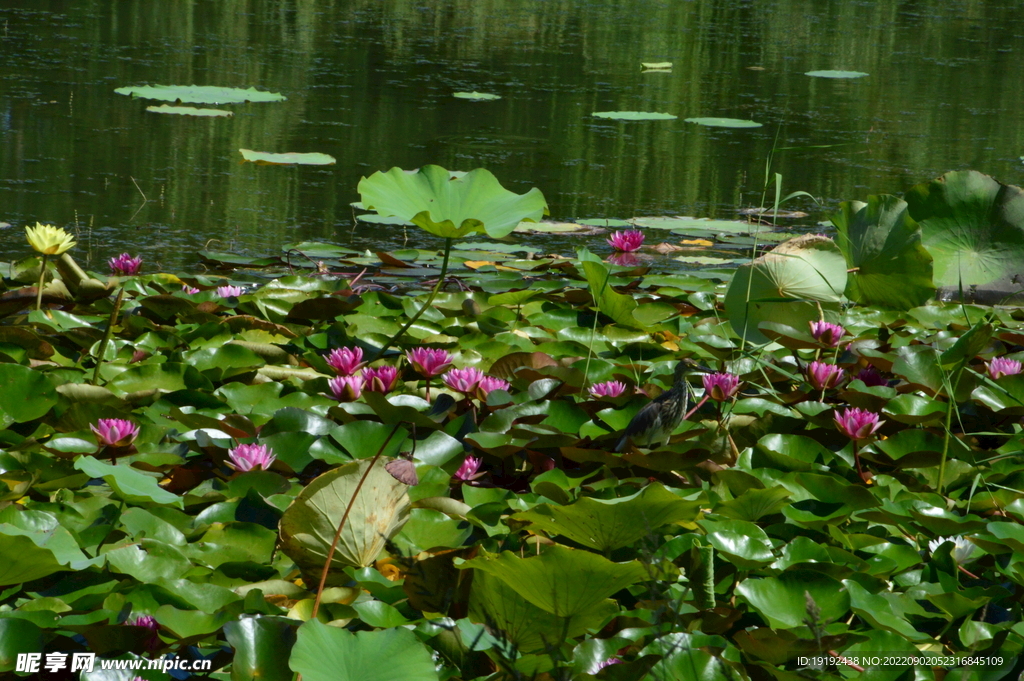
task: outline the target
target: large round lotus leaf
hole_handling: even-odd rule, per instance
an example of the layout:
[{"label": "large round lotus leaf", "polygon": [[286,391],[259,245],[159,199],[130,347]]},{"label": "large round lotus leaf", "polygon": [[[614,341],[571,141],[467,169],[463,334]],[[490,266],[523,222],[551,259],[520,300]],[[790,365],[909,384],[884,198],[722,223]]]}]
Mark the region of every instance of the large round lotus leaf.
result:
[{"label": "large round lotus leaf", "polygon": [[603,600],[591,608],[570,618],[559,617],[543,610],[521,597],[514,588],[501,579],[481,571],[474,575],[469,603],[469,617],[471,621],[485,624],[498,630],[522,652],[527,653],[548,648],[552,645],[558,645],[566,638],[574,638],[603,625],[618,609],[614,601]]},{"label": "large round lotus leaf", "polygon": [[239,88],[208,86],[201,86],[161,85],[151,86],[147,85],[123,87],[115,89],[115,93],[132,96],[173,102],[219,104],[249,102],[262,102],[283,101],[288,98],[278,93],[259,91],[254,88],[243,89]]},{"label": "large round lotus leaf", "polygon": [[672,114],[656,112],[624,111],[608,111],[606,112],[594,112],[592,116],[617,120],[672,120],[678,117]]},{"label": "large round lotus leaf", "polygon": [[761,614],[772,628],[791,628],[803,626],[807,618],[808,593],[819,609],[821,622],[826,623],[833,621],[846,614],[850,606],[850,598],[840,582],[820,572],[796,570],[784,572],[777,577],[749,578],[737,585],[736,592]]},{"label": "large round lotus leaf", "polygon": [[242,148],[238,150],[246,161],[262,165],[331,165],[336,163],[336,159],[328,154],[313,152],[304,153],[294,152],[277,153],[271,152],[261,152]]},{"label": "large round lotus leaf", "polygon": [[830,219],[839,231],[838,244],[851,268],[857,269],[849,279],[846,292],[847,297],[861,304],[885,306],[905,310],[922,305],[934,295],[932,280],[932,258],[921,242],[921,229],[908,213],[906,202],[892,195],[868,196],[868,203],[847,202],[841,203],[841,212]]},{"label": "large round lotus leaf", "polygon": [[4,412],[16,422],[26,422],[40,417],[47,413],[57,402],[56,388],[48,377],[39,371],[18,364],[2,363],[0,367],[0,411]]},{"label": "large round lotus leaf", "polygon": [[906,195],[910,216],[921,225],[923,244],[934,259],[934,283],[939,286],[956,288],[987,285],[1005,280],[1007,290],[1016,290],[1020,287],[1011,281],[1024,270],[1024,192],[1018,187],[1003,184],[977,171],[956,171],[913,187]]},{"label": "large round lotus leaf", "polygon": [[823,312],[837,312],[847,283],[847,268],[845,259],[839,249],[831,239],[814,235],[806,235],[781,244],[772,251],[739,268],[731,282],[725,298],[726,314],[736,334],[752,342],[765,343],[769,340],[757,327],[761,322],[773,322],[801,330],[808,328],[808,323],[820,317],[819,306]]},{"label": "large round lotus leaf", "polygon": [[305,681],[437,681],[438,677],[430,652],[411,631],[403,628],[391,628],[378,631],[364,631],[352,633],[344,629],[326,625],[313,618],[298,629],[298,639],[291,653],[289,667],[300,674]]},{"label": "large round lotus leaf", "polygon": [[[314,479],[297,497],[285,512],[280,522],[281,548],[305,572],[319,576],[341,519],[360,479],[373,460],[368,459],[336,468]],[[349,566],[366,567],[376,560],[388,540],[398,533],[409,517],[410,500],[407,492],[408,486],[396,480],[384,468],[386,461],[378,461],[368,475],[354,502],[334,554],[332,565],[338,568]]]},{"label": "large round lotus leaf", "polygon": [[556,545],[548,548],[539,556],[522,558],[511,552],[506,551],[499,554],[483,553],[478,557],[465,562],[458,567],[479,569],[503,581],[528,601],[548,612],[561,617],[573,617],[589,610],[618,591],[647,577],[647,572],[638,561],[616,563],[594,553]]},{"label": "large round lotus leaf", "polygon": [[362,204],[384,216],[397,216],[414,223],[426,231],[445,238],[459,238],[474,232],[484,232],[495,238],[506,236],[523,220],[536,221],[549,212],[543,195],[537,187],[522,195],[504,189],[492,173],[485,169],[476,169],[458,177],[437,165],[428,165],[416,171],[405,171],[396,167],[385,173],[379,171],[359,182],[358,188]]},{"label": "large round lotus leaf", "polygon": [[528,511],[514,515],[514,519],[528,521],[551,534],[559,534],[579,543],[603,552],[626,546],[653,532],[663,525],[683,520],[694,520],[700,512],[700,501],[685,501],[656,482],[633,495],[609,500],[584,497],[567,506],[541,504]]}]

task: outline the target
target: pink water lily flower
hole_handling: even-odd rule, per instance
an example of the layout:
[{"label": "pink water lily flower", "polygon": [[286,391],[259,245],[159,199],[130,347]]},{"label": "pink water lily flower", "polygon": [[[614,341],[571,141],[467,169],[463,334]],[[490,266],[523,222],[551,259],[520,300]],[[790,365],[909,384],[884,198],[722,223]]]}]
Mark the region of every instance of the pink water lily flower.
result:
[{"label": "pink water lily flower", "polygon": [[363,371],[362,376],[364,381],[363,388],[368,391],[377,392],[386,394],[394,388],[397,382],[398,374],[398,368],[391,366],[382,366],[374,368],[368,368]]},{"label": "pink water lily flower", "polygon": [[508,390],[510,385],[509,382],[492,376],[484,376],[478,383],[475,391],[476,397],[482,401],[486,401],[487,395],[494,390]]},{"label": "pink water lily flower", "polygon": [[1022,368],[1022,363],[1017,360],[1005,358],[995,358],[986,365],[987,371],[991,379],[996,380],[1004,376],[1021,374]]},{"label": "pink water lily flower", "polygon": [[840,431],[850,439],[858,442],[870,438],[885,422],[879,420],[879,415],[860,408],[848,408],[841,413],[838,409],[834,413],[834,420]]},{"label": "pink water lily flower", "polygon": [[237,297],[243,295],[244,291],[242,287],[231,285],[224,285],[226,286],[221,286],[216,289],[217,294],[222,298]]},{"label": "pink water lily flower", "polygon": [[90,425],[90,428],[96,436],[101,446],[126,447],[134,441],[139,433],[139,427],[132,422],[124,419],[99,419],[96,425]]},{"label": "pink water lily flower", "polygon": [[592,396],[596,398],[608,397],[613,398],[618,397],[624,393],[626,389],[626,384],[620,381],[606,381],[592,385],[589,391]]},{"label": "pink water lily flower", "polygon": [[476,368],[471,367],[463,369],[453,369],[447,372],[442,378],[445,384],[451,389],[469,395],[475,391],[480,381],[484,378],[484,374]]},{"label": "pink water lily flower", "polygon": [[810,321],[811,333],[814,339],[827,347],[835,348],[840,344],[845,333],[845,329],[841,325],[820,321]]},{"label": "pink water lily flower", "polygon": [[239,471],[248,471],[259,468],[267,471],[276,458],[269,446],[257,444],[239,444],[236,448],[229,450],[229,466]]},{"label": "pink water lily flower", "polygon": [[355,374],[366,364],[363,360],[363,350],[359,347],[349,348],[336,348],[329,353],[326,359],[327,364],[336,371],[339,376],[349,376]]},{"label": "pink water lily flower", "polygon": [[201,292],[199,288],[192,287],[187,285],[182,285],[182,292],[192,296]]},{"label": "pink water lily flower", "polygon": [[480,458],[471,456],[467,456],[463,463],[453,476],[454,479],[461,482],[468,482],[482,477],[484,473],[478,472],[482,462]]},{"label": "pink water lily flower", "polygon": [[707,394],[712,399],[719,402],[723,402],[735,396],[738,392],[740,381],[739,377],[733,374],[724,372],[717,372],[719,373],[705,374],[702,378],[704,387]]},{"label": "pink water lily flower", "polygon": [[806,371],[807,380],[815,389],[820,391],[836,387],[843,379],[845,373],[843,369],[835,365],[822,362],[815,361],[808,364]]},{"label": "pink water lily flower", "polygon": [[364,379],[362,375],[358,374],[349,376],[339,376],[328,381],[329,388],[334,398],[343,402],[349,402],[354,401],[360,398],[364,384]]},{"label": "pink water lily flower", "polygon": [[437,349],[418,347],[407,351],[407,360],[419,374],[427,378],[431,378],[447,371],[451,367],[452,355],[443,349]]},{"label": "pink water lily flower", "polygon": [[141,257],[133,257],[127,253],[122,253],[121,255],[108,259],[108,265],[111,270],[112,274],[120,276],[127,276],[138,275],[143,261]]},{"label": "pink water lily flower", "polygon": [[645,236],[641,230],[619,230],[612,233],[611,237],[606,242],[617,251],[628,253],[638,250],[642,246]]}]

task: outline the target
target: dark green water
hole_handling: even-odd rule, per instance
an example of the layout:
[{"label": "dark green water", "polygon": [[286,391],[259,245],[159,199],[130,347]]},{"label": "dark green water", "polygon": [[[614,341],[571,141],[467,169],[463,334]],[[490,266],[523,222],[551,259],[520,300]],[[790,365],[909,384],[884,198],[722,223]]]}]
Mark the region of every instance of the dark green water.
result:
[{"label": "dark green water", "polygon": [[[778,134],[774,171],[784,175],[784,192],[801,189],[823,199],[825,209],[806,201],[794,205],[823,220],[839,201],[896,192],[950,169],[975,168],[1012,184],[1023,183],[1024,19],[1017,3],[997,0],[873,2],[695,0],[658,2],[642,0],[418,0],[0,0],[0,221],[5,221],[2,261],[27,253],[21,226],[39,220],[78,229],[82,243],[74,255],[99,270],[104,259],[123,250],[141,253],[152,268],[197,268],[195,251],[214,238],[218,247],[261,255],[298,240],[325,240],[373,250],[401,244],[401,229],[351,228],[358,178],[379,169],[437,163],[452,169],[490,168],[509,189],[542,189],[555,219],[679,214],[724,217],[760,202],[767,158]],[[286,103],[235,105],[233,119],[204,120],[147,113],[148,102],[113,94],[114,87],[151,83],[256,87],[286,94]],[[324,169],[241,165],[241,147],[267,151],[318,151],[336,156],[338,164]],[[622,123],[590,117],[601,110],[654,110],[677,114],[675,122]],[[765,125],[752,131],[703,128],[681,120],[694,115],[751,118]],[[858,80],[824,80],[802,75],[814,69],[849,69],[871,74]],[[501,94],[501,101],[474,103],[453,98],[451,92],[473,90]],[[640,74],[640,61],[674,61],[673,72]],[[413,246],[437,247],[428,235],[413,234]]]}]

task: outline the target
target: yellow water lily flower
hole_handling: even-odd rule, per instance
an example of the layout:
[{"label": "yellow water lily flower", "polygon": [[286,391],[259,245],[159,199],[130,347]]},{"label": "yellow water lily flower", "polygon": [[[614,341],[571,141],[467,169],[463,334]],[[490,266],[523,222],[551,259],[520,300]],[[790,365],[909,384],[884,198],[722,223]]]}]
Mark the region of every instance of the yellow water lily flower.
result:
[{"label": "yellow water lily flower", "polygon": [[44,225],[37,222],[35,227],[26,227],[27,242],[37,251],[45,255],[61,255],[76,245],[71,235],[63,229],[48,224]]}]

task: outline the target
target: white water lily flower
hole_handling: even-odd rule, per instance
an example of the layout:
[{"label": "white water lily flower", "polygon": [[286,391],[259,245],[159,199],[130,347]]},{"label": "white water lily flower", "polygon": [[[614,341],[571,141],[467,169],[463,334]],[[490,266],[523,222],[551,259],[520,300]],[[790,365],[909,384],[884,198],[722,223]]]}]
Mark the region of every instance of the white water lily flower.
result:
[{"label": "white water lily flower", "polygon": [[962,535],[954,537],[940,537],[929,542],[928,547],[930,553],[934,553],[941,545],[947,541],[954,542],[953,558],[957,564],[962,565],[972,560],[972,554],[976,547],[967,537]]}]

